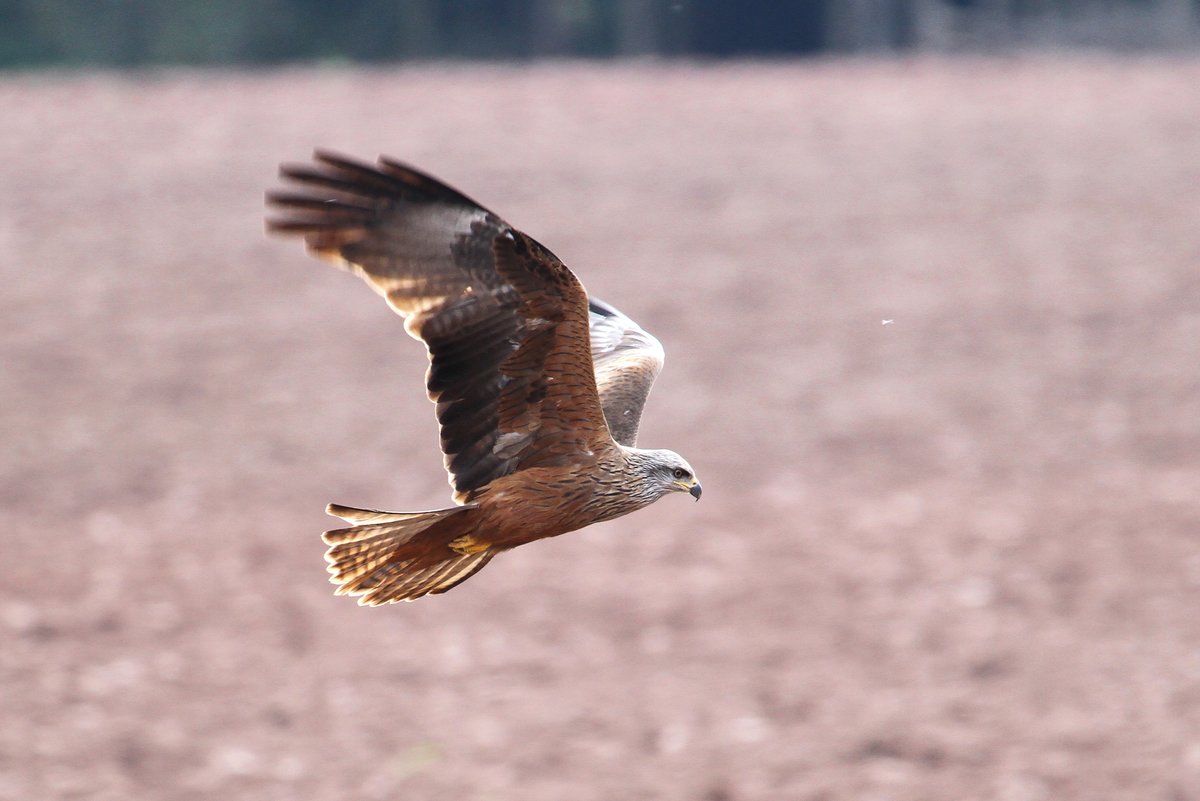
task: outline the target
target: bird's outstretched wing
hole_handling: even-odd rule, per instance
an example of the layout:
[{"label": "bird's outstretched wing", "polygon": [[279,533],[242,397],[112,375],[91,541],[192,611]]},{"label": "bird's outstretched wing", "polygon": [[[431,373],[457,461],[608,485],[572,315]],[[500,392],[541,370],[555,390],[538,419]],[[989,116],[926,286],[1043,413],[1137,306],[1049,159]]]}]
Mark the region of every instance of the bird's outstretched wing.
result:
[{"label": "bird's outstretched wing", "polygon": [[576,463],[595,449],[611,445],[592,370],[587,295],[575,275],[548,250],[472,200],[411,166],[381,157],[376,167],[318,150],[311,165],[284,165],[280,175],[299,189],[268,193],[268,202],[284,213],[267,224],[272,232],[302,235],[312,253],[360,276],[404,318],[406,331],[425,342],[431,359],[426,378],[428,395],[436,403],[445,463],[457,503],[469,502],[472,491],[520,469]]},{"label": "bird's outstretched wing", "polygon": [[643,408],[652,385],[664,362],[664,351],[658,340],[617,309],[594,297],[589,302],[591,349],[598,389],[605,417],[614,441],[627,446],[635,445]]}]

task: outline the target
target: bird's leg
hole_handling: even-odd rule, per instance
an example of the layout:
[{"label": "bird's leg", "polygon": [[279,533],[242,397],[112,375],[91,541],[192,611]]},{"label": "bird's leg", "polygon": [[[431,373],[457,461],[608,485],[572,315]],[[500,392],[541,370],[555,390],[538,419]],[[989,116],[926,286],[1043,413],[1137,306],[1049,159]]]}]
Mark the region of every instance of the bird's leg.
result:
[{"label": "bird's leg", "polygon": [[458,537],[448,543],[449,548],[460,554],[467,555],[479,553],[488,550],[492,544],[470,534],[466,534]]}]

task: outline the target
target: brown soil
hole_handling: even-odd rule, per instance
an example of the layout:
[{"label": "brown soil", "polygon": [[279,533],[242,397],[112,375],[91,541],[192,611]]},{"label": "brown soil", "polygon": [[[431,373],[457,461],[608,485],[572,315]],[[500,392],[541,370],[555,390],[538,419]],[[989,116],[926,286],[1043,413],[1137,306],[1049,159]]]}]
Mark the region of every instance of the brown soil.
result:
[{"label": "brown soil", "polygon": [[[798,65],[453,67],[367,71],[5,77],[0,83],[0,268],[3,272],[0,402],[0,637],[0,799],[521,799],[525,801],[817,799],[1179,801],[1200,795],[1200,62],[1078,59],[816,63]],[[366,287],[262,235],[262,198],[280,160],[304,160],[314,145],[405,158],[447,179],[552,247],[594,291],[660,335],[670,355],[643,427],[643,443],[682,451],[705,481],[702,503],[676,496],[632,517],[508,553],[450,595],[374,610],[332,596],[321,561],[326,501],[409,510],[447,503],[431,410],[422,393],[423,351]]]}]

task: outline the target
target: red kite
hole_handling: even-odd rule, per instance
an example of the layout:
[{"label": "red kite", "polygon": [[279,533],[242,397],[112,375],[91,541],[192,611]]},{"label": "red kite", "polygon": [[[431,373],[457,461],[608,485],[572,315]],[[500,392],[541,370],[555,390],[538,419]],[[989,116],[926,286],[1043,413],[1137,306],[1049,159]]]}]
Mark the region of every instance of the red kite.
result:
[{"label": "red kite", "polygon": [[303,236],[310,252],[363,278],[404,319],[407,332],[425,343],[430,362],[425,381],[440,424],[442,449],[456,507],[424,512],[396,513],[330,505],[327,511],[353,525],[324,533],[331,578],[339,594],[358,596],[360,604],[377,605],[445,592],[476,573],[501,551],[631,513],[676,490],[700,499],[701,487],[690,465],[675,452],[634,447],[643,405],[664,360],[661,343],[618,310],[588,295],[575,275],[547,249],[468,197],[410,166],[383,157],[375,167],[318,150],[314,165],[283,165],[280,175],[297,189],[268,193],[268,203],[284,213],[268,222],[269,231]]}]

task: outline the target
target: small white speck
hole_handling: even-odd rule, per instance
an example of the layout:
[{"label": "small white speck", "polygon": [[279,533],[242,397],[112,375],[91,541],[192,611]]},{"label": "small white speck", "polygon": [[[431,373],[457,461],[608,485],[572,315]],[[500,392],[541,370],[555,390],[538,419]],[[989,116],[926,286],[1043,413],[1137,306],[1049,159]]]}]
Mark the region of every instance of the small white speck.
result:
[{"label": "small white speck", "polygon": [[894,320],[892,319],[884,319],[881,321],[882,325],[889,325],[894,324]]}]

